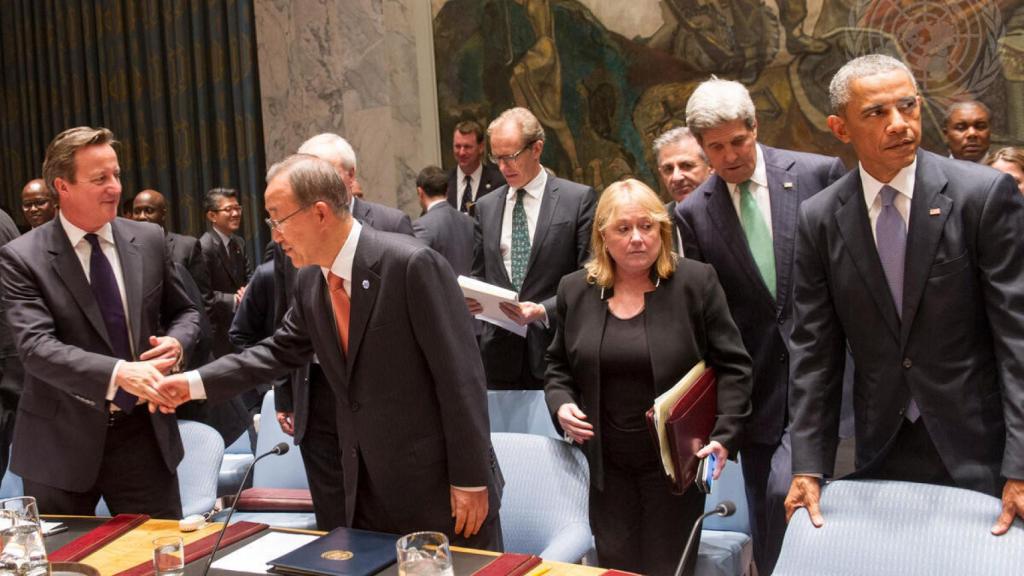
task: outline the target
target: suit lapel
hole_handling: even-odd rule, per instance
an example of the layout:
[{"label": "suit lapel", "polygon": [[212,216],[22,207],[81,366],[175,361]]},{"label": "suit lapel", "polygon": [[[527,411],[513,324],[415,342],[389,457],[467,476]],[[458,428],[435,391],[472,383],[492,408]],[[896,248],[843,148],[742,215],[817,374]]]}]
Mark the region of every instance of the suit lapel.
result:
[{"label": "suit lapel", "polygon": [[524,285],[529,275],[530,271],[539,254],[552,220],[553,215],[557,207],[559,196],[559,192],[555,177],[549,175],[546,182],[545,191],[542,198],[535,231],[531,245],[531,251],[529,261],[524,276]]},{"label": "suit lapel", "polygon": [[218,261],[226,274],[233,282],[237,282],[236,275],[230,264],[227,255],[228,246],[223,243],[219,234],[215,231],[211,229],[210,233],[217,248],[214,252]]},{"label": "suit lapel", "polygon": [[755,264],[725,181],[715,174],[713,185],[707,190],[707,209],[709,218],[718,230],[721,238],[725,245],[732,251],[736,263],[744,270],[752,286],[758,286],[762,297],[766,299],[774,309],[775,303],[760,273]]},{"label": "suit lapel", "polygon": [[497,200],[493,205],[494,210],[478,212],[478,216],[481,220],[481,226],[483,230],[488,231],[484,238],[485,262],[495,262],[506,287],[511,287],[512,285],[508,272],[505,268],[500,246],[504,212],[508,195],[511,187],[506,186],[496,192]]},{"label": "suit lapel", "polygon": [[919,153],[908,228],[904,278],[903,319],[901,333],[901,342],[905,342],[914,319],[943,230],[944,225],[952,210],[952,200],[942,193],[949,182],[939,167],[933,166],[930,158],[925,154]]},{"label": "suit lapel", "polygon": [[777,280],[776,291],[776,306],[778,310],[784,309],[789,295],[792,273],[792,258],[794,251],[796,221],[799,204],[799,197],[796,174],[791,172],[794,162],[785,160],[777,155],[774,150],[768,147],[763,147],[767,174],[772,220],[773,245]]},{"label": "suit lapel", "polygon": [[380,287],[380,276],[376,270],[379,257],[379,248],[373,231],[363,227],[354,256],[350,299],[351,303],[348,352],[347,357],[347,374],[350,381],[367,324],[371,316]]},{"label": "suit lapel", "polygon": [[863,198],[861,181],[859,171],[855,169],[847,185],[840,191],[840,201],[842,205],[836,212],[835,217],[839,230],[847,247],[850,258],[863,279],[883,318],[895,338],[899,337],[900,321],[886,281],[871,229],[867,209]]},{"label": "suit lapel", "polygon": [[353,197],[352,201],[353,205],[352,211],[353,217],[361,223],[365,224],[373,228],[374,224],[372,214],[368,203],[359,200]]},{"label": "suit lapel", "polygon": [[50,226],[48,244],[52,267],[64,284],[74,300],[82,310],[89,322],[102,337],[109,348],[112,348],[102,315],[80,261],[65,232],[58,219],[54,219],[46,226]]},{"label": "suit lapel", "polygon": [[134,351],[136,355],[148,348],[148,335],[142,334],[141,320],[142,316],[142,282],[145,264],[136,244],[134,235],[126,235],[116,220],[111,225],[117,251],[120,261],[126,297],[129,320],[129,333],[134,342]]}]

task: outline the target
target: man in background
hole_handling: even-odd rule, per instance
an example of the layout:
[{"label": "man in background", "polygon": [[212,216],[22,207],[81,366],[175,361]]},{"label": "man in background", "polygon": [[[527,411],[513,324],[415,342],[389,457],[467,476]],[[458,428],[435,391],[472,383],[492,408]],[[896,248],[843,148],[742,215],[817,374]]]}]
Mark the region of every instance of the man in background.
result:
[{"label": "man in background", "polygon": [[48,190],[43,179],[32,179],[23,187],[21,194],[21,205],[25,219],[31,228],[35,228],[51,220],[56,216],[59,205],[57,198]]},{"label": "man in background", "polygon": [[419,173],[416,182],[418,199],[424,213],[413,225],[415,236],[446,258],[456,275],[467,275],[471,273],[473,250],[474,220],[466,214],[458,211],[446,201],[448,177],[440,167],[428,166]]},{"label": "man in background", "polygon": [[453,136],[453,153],[458,165],[449,172],[446,192],[449,203],[459,211],[472,215],[471,208],[480,198],[505,184],[505,180],[497,166],[484,162],[485,149],[484,140],[484,130],[478,122],[469,120],[460,122],[456,125]]},{"label": "man in background", "polygon": [[991,132],[991,114],[989,108],[980,101],[969,100],[952,104],[947,110],[944,120],[944,135],[949,148],[950,154],[953,158],[974,162],[980,162],[985,156],[990,148]]},{"label": "man in background", "polygon": [[228,338],[228,330],[253,268],[251,258],[244,249],[244,240],[237,233],[241,225],[242,211],[237,191],[229,188],[213,188],[207,192],[205,199],[206,216],[211,228],[200,237],[202,253],[207,265],[212,293],[211,320],[215,328],[213,351],[215,358],[235,351]]},{"label": "man in background", "polygon": [[[705,181],[712,172],[705,153],[691,131],[685,127],[678,127],[665,132],[654,140],[653,149],[657,163],[658,172],[664,187],[671,199],[665,206],[670,216],[674,218],[676,206]],[[683,246],[678,224],[674,224],[673,229],[674,250],[681,256],[683,255]]]}]

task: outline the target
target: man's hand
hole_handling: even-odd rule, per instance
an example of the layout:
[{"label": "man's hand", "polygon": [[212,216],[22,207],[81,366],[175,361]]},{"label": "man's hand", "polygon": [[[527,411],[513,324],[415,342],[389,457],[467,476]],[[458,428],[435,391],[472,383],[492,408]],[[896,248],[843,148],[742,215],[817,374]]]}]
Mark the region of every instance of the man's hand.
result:
[{"label": "man's hand", "polygon": [[511,320],[520,325],[526,325],[532,322],[542,320],[546,317],[546,312],[543,306],[532,302],[524,302],[514,303],[502,302],[500,305],[502,312]]},{"label": "man's hand", "polygon": [[1024,519],[1024,480],[1008,479],[1004,487],[1002,495],[1002,511],[991,531],[993,535],[1003,535],[1008,531],[1014,520],[1015,515]]},{"label": "man's hand", "polygon": [[169,400],[165,402],[160,402],[155,404],[151,402],[149,407],[151,412],[155,412],[158,408],[162,413],[168,414],[174,412],[176,407],[185,402],[191,400],[189,384],[187,376],[183,373],[163,377],[156,386],[163,397]]},{"label": "man's hand", "polygon": [[235,296],[235,307],[237,308],[244,296],[245,291],[247,286],[243,285],[236,291]]},{"label": "man's hand", "polygon": [[467,538],[471,537],[477,533],[486,519],[489,510],[488,489],[472,491],[463,490],[455,487],[450,487],[450,496],[452,515],[455,519],[455,534],[461,534]]},{"label": "man's hand", "polygon": [[477,300],[470,298],[465,298],[466,305],[469,310],[470,314],[474,316],[483,312],[483,307]]},{"label": "man's hand", "polygon": [[294,413],[292,412],[277,412],[276,417],[282,431],[289,436],[294,436],[294,419],[293,421]]},{"label": "man's hand", "polygon": [[807,508],[812,524],[818,528],[823,526],[824,520],[819,508],[821,480],[815,477],[806,475],[794,475],[789,492],[784,502],[787,524],[798,508]]},{"label": "man's hand", "polygon": [[168,336],[149,336],[149,344],[153,347],[142,353],[139,358],[144,361],[154,361],[150,363],[159,370],[162,374],[166,375],[177,366],[183,355],[183,350],[181,344],[176,338]]},{"label": "man's hand", "polygon": [[585,421],[588,416],[574,403],[565,403],[560,406],[557,412],[557,417],[560,425],[565,433],[576,443],[582,444],[594,436],[593,425]]},{"label": "man's hand", "polygon": [[712,441],[695,454],[699,458],[706,458],[709,454],[714,453],[716,457],[716,465],[713,474],[713,479],[718,480],[720,475],[724,468],[729,455],[729,451],[717,441]]},{"label": "man's hand", "polygon": [[162,376],[160,369],[155,364],[160,361],[141,361],[139,362],[124,362],[119,365],[115,377],[116,386],[152,404],[164,405],[174,403],[171,398],[159,390],[158,383]]}]

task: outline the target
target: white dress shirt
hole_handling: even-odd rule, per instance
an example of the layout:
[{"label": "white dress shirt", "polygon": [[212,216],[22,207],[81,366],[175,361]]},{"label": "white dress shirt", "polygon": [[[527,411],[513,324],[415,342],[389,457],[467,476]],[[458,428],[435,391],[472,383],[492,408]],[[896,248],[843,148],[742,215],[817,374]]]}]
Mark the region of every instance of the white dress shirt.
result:
[{"label": "white dress shirt", "polygon": [[[529,236],[531,240],[531,249],[535,234],[539,212],[548,177],[545,169],[541,167],[537,176],[524,186],[526,192],[523,197],[523,205],[526,216]],[[513,211],[516,201],[516,189],[510,186],[506,197],[502,225],[500,243],[500,249],[504,266],[510,279],[512,275],[511,260],[511,253],[513,218]]]},{"label": "white dress shirt", "polygon": [[212,227],[212,229],[219,238],[225,250],[225,253],[229,261],[231,257],[230,248],[230,237],[222,232],[216,227]]},{"label": "white dress shirt", "polygon": [[[480,162],[475,170],[469,175],[472,193],[470,200],[473,203],[478,196],[479,187],[481,182],[483,162]],[[465,188],[465,179],[467,175],[462,171],[461,167],[457,167],[457,184],[456,188],[457,190],[456,207],[461,206]]]},{"label": "white dress shirt", "polygon": [[[764,157],[762,147],[758,144],[756,148],[756,163],[754,171],[750,179],[749,191],[754,198],[764,220],[770,235],[773,237],[771,205]],[[727,187],[738,218],[742,223],[741,202],[741,192],[737,183],[727,183]]]},{"label": "white dress shirt", "polygon": [[916,157],[914,162],[900,170],[894,178],[888,183],[881,182],[873,177],[859,164],[864,199],[867,207],[871,230],[877,246],[876,223],[882,208],[880,193],[882,187],[887,184],[899,192],[894,198],[893,204],[903,219],[908,231],[911,203],[916,177]]}]

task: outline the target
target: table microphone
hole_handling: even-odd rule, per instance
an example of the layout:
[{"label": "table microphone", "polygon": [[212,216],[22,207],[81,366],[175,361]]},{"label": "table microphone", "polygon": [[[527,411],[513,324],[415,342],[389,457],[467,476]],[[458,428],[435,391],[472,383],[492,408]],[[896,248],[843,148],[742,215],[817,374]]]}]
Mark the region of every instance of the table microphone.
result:
[{"label": "table microphone", "polygon": [[290,447],[286,442],[280,442],[270,450],[256,457],[246,470],[239,487],[232,501],[231,507],[218,536],[205,567],[203,571],[203,576],[207,575],[229,524],[231,517],[237,506],[239,497],[245,486],[246,482],[256,463],[267,456],[274,455],[281,455],[285,454],[289,451]]},{"label": "table microphone", "polygon": [[703,520],[707,517],[717,515],[717,516],[726,517],[733,515],[736,511],[736,506],[734,502],[726,500],[720,502],[715,508],[701,515],[695,523],[692,529],[685,548],[675,572],[675,576],[681,576],[687,559],[690,554],[701,528]]}]

